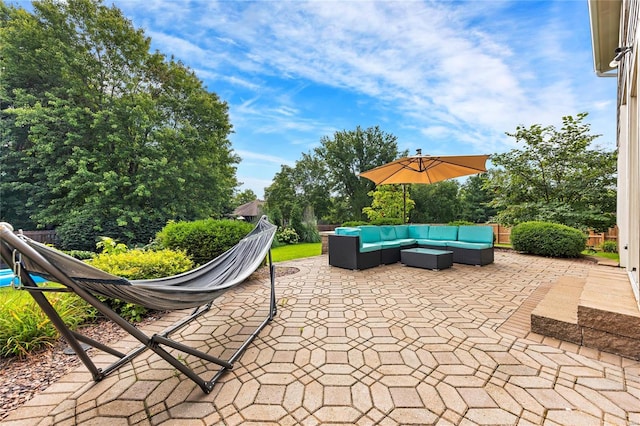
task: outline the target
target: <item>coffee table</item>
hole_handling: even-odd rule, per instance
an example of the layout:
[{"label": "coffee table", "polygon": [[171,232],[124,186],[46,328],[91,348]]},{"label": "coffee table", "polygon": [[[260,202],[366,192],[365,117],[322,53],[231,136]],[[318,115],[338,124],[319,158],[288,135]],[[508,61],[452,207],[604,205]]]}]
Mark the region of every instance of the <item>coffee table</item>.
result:
[{"label": "coffee table", "polygon": [[453,260],[453,252],[451,251],[420,248],[414,248],[401,250],[401,263],[409,266],[437,270],[449,268],[452,266]]}]

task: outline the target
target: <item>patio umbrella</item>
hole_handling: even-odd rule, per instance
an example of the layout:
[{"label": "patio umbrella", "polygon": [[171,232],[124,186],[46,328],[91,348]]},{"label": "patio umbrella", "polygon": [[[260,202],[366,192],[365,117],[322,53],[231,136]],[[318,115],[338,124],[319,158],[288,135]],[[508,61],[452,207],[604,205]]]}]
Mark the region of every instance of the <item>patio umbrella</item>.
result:
[{"label": "patio umbrella", "polygon": [[[453,178],[480,173],[486,171],[485,165],[488,155],[469,155],[439,156],[423,155],[419,148],[416,155],[403,158],[394,161],[364,172],[359,175],[372,181],[377,185],[390,184],[403,184],[403,192],[406,190],[404,184],[429,184]],[[406,218],[406,204],[404,214]],[[404,195],[406,203],[406,193]]]}]

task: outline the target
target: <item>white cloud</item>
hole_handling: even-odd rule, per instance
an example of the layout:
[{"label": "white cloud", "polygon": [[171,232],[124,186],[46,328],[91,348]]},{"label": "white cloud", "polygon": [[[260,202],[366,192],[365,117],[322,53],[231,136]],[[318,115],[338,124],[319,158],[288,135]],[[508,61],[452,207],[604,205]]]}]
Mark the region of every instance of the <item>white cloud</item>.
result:
[{"label": "white cloud", "polygon": [[[286,148],[297,142],[314,140],[352,123],[383,122],[404,132],[402,146],[413,147],[424,138],[443,148],[491,153],[508,148],[514,142],[503,134],[521,124],[559,124],[560,117],[584,111],[609,115],[592,117],[593,122],[611,132],[610,111],[615,109],[615,94],[593,86],[605,87],[591,72],[591,57],[586,6],[568,2],[466,1],[451,2],[305,1],[260,2],[152,1],[141,4],[127,1],[119,3],[148,27],[154,43],[198,70],[198,75],[229,84],[231,120],[237,132],[244,134],[245,145],[255,135],[280,137],[282,156],[297,159],[300,153]],[[304,98],[308,86],[345,92],[345,108],[341,115],[317,112],[323,100]],[[576,33],[584,34],[587,40],[576,41]]]}]

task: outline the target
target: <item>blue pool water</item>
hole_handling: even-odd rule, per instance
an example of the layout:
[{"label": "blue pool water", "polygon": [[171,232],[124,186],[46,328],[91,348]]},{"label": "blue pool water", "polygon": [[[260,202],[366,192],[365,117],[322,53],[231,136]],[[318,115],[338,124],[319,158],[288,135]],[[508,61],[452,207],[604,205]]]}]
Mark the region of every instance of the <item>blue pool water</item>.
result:
[{"label": "blue pool water", "polygon": [[[15,276],[12,270],[10,269],[0,269],[0,287],[3,287],[10,286]],[[40,277],[35,275],[31,275],[35,282],[38,283],[46,281],[46,280]]]}]

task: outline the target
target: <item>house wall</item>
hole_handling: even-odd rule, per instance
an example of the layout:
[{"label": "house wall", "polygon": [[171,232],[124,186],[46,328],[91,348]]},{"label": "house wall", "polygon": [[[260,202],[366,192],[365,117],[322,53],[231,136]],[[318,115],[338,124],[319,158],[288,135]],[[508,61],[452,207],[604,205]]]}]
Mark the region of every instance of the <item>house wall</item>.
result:
[{"label": "house wall", "polygon": [[640,13],[640,0],[624,0],[622,6],[619,40],[621,46],[633,46],[632,52],[626,55],[618,70],[618,226],[620,230],[620,263],[627,270],[636,300],[640,307],[640,281],[639,277],[640,265],[640,149],[639,141],[640,129],[640,111],[638,103],[638,87],[640,83],[639,66],[639,33],[638,20]]}]

